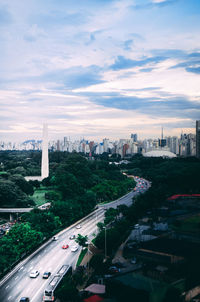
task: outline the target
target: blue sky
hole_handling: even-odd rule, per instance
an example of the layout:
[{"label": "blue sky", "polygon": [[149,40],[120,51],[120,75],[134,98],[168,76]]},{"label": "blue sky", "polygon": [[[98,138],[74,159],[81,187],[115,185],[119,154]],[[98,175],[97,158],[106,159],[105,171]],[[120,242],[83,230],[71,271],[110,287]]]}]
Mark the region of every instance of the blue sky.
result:
[{"label": "blue sky", "polygon": [[130,137],[130,133],[138,133],[139,138],[159,137],[162,125],[166,135],[180,135],[181,131],[194,133],[195,120],[200,118],[200,0],[192,0],[79,0],[75,1],[65,0],[0,0],[0,117],[0,140],[21,140],[41,137],[41,129],[44,122],[49,123],[50,139],[68,136],[75,139],[84,136],[90,139],[99,140],[105,137],[113,139]]}]

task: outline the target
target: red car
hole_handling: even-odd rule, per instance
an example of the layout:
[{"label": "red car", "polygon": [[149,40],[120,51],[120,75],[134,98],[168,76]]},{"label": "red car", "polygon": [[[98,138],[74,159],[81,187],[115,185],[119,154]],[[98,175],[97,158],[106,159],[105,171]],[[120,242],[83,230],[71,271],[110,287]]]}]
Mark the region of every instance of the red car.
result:
[{"label": "red car", "polygon": [[65,245],[64,246],[63,244],[62,249],[66,249],[70,247],[69,246],[68,244]]}]

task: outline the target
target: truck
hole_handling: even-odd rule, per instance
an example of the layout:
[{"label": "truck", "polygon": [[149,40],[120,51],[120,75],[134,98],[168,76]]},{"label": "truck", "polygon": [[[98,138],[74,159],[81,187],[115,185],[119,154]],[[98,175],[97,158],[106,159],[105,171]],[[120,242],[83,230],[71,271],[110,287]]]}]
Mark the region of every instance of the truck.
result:
[{"label": "truck", "polygon": [[56,290],[61,282],[63,278],[66,274],[70,274],[72,271],[72,267],[69,265],[63,265],[53,277],[48,284],[44,291],[43,300],[43,301],[47,302],[48,301],[55,301]]}]

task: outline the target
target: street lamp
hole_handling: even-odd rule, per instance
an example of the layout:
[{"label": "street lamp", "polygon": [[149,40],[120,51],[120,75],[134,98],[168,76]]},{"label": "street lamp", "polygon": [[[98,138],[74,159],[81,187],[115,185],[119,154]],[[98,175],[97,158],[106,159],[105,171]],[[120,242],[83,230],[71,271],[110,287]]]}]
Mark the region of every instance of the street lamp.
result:
[{"label": "street lamp", "polygon": [[96,234],[97,236],[98,230],[97,223],[98,219],[97,214],[97,210],[96,212]]},{"label": "street lamp", "polygon": [[88,277],[89,275],[89,244],[90,244],[88,240],[87,244],[88,242],[87,251],[87,267]]},{"label": "street lamp", "polygon": [[107,245],[106,238],[107,240],[106,235],[106,226],[102,227],[105,229],[105,261],[107,257]]}]

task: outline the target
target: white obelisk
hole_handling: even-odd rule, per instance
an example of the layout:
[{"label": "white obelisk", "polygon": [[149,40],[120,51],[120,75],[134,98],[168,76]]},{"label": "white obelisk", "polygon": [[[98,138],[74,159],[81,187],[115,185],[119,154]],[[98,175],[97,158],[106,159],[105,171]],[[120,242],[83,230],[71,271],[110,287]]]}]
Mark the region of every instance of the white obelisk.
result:
[{"label": "white obelisk", "polygon": [[48,177],[49,175],[49,168],[48,151],[48,126],[49,125],[45,124],[43,126],[43,134],[42,151],[42,159],[41,174],[41,178],[43,179]]}]

